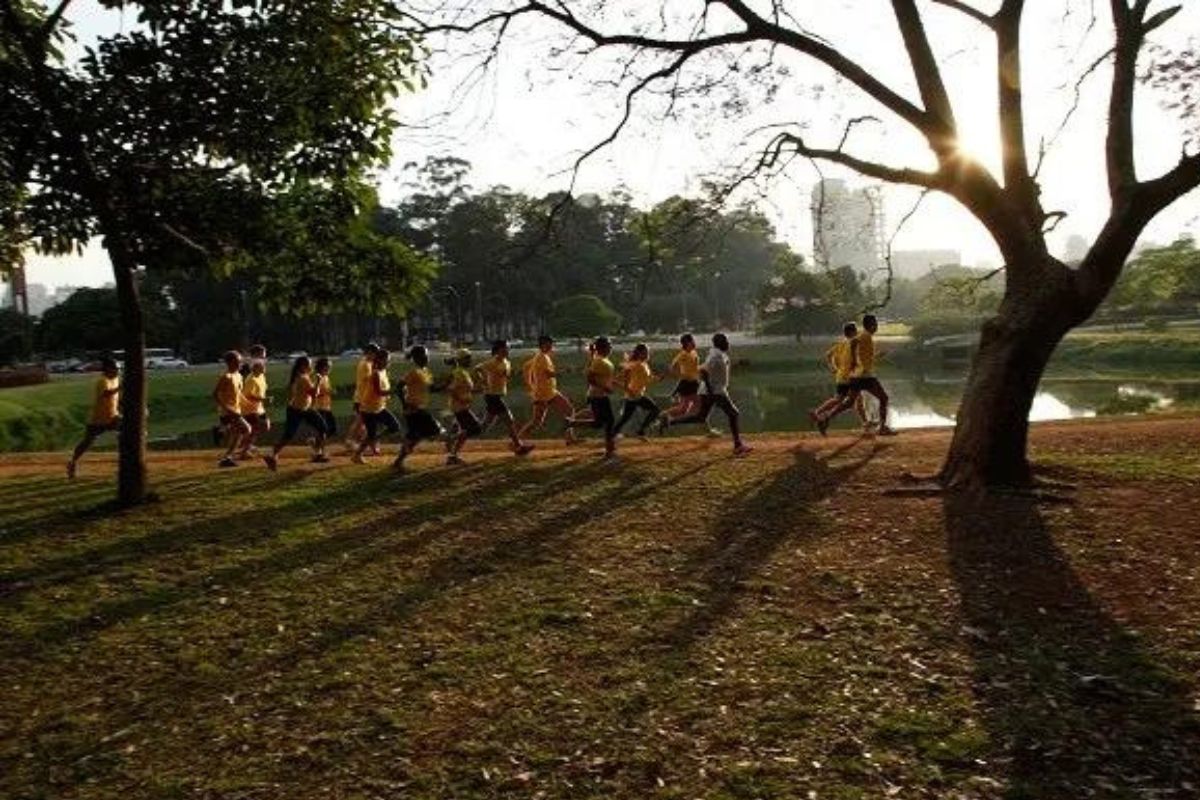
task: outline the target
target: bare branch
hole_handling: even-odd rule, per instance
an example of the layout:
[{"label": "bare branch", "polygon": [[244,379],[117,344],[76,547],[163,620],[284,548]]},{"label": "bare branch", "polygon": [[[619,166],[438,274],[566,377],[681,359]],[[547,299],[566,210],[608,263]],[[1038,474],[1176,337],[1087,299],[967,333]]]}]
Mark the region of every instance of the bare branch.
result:
[{"label": "bare branch", "polygon": [[960,0],[930,0],[931,2],[960,12],[988,27],[994,27],[994,18]]},{"label": "bare branch", "polygon": [[953,110],[943,78],[915,0],[892,0],[892,5],[926,110],[932,119],[932,124],[928,130],[924,129],[935,152],[940,158],[952,153],[956,147],[956,123]]},{"label": "bare branch", "polygon": [[39,32],[39,37],[44,41],[49,40],[53,34],[56,27],[63,17],[72,0],[60,0],[58,6],[48,15]]},{"label": "bare branch", "polygon": [[1026,0],[1005,0],[994,19],[997,44],[997,67],[999,114],[1004,183],[1015,194],[1020,208],[1029,220],[1038,220],[1042,215],[1037,186],[1031,175],[1025,137],[1026,130],[1023,103],[1023,83],[1021,53],[1021,25]]},{"label": "bare branch", "polygon": [[898,168],[862,159],[838,149],[825,149],[809,147],[800,136],[789,132],[784,132],[777,135],[764,152],[764,159],[759,162],[764,166],[771,166],[787,151],[807,158],[820,160],[845,166],[865,176],[888,182],[919,186],[931,189],[947,189],[947,182],[943,174],[907,168]]}]

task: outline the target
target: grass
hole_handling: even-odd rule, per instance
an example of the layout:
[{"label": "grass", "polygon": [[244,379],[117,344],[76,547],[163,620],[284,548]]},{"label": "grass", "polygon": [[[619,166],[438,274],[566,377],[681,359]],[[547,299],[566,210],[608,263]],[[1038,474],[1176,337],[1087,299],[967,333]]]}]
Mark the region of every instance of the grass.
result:
[{"label": "grass", "polygon": [[[763,437],[751,459],[730,459],[726,443],[685,440],[627,448],[619,468],[597,464],[593,452],[546,447],[528,462],[476,447],[470,467],[448,471],[425,455],[402,480],[379,468],[301,466],[216,472],[203,457],[156,455],[159,504],[114,515],[103,503],[111,493],[111,463],[97,457],[74,485],[47,476],[37,458],[13,459],[0,474],[0,673],[0,795],[8,797],[248,797],[563,798],[1188,797],[1200,783],[1196,628],[1200,625],[1200,561],[1190,523],[1200,511],[1199,475],[1180,469],[1200,440],[1192,419],[1038,428],[1035,443],[1056,474],[1081,484],[1075,504],[1038,509],[1014,500],[977,507],[879,495],[901,468],[928,469],[945,448],[945,435],[920,433],[891,443]],[[1141,443],[1138,465],[1121,453],[1132,438]]]}]

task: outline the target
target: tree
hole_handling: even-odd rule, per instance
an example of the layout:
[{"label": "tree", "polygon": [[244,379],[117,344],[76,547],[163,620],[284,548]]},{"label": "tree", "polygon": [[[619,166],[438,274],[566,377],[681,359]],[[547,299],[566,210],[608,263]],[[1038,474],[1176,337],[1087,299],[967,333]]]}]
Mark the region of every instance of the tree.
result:
[{"label": "tree", "polygon": [[1158,312],[1194,313],[1200,303],[1200,253],[1191,237],[1182,237],[1169,246],[1145,250],[1129,263],[1113,291],[1110,301],[1113,305],[1129,307],[1141,314]]},{"label": "tree", "polygon": [[[842,85],[884,112],[886,122],[920,138],[927,148],[929,166],[896,165],[851,149],[855,131],[876,117],[851,118],[838,142],[825,146],[811,143],[803,123],[769,127],[764,148],[745,176],[769,174],[795,158],[837,165],[872,179],[947,194],[974,215],[994,239],[1007,267],[1005,294],[997,313],[985,323],[958,416],[951,447],[938,477],[944,486],[960,488],[1032,484],[1027,455],[1028,416],[1039,381],[1055,348],[1067,332],[1087,319],[1110,291],[1141,232],[1163,210],[1200,185],[1200,152],[1183,151],[1174,167],[1150,179],[1139,174],[1133,112],[1141,59],[1152,33],[1169,23],[1181,6],[1159,6],[1152,0],[1110,0],[1104,3],[1110,49],[1080,79],[1092,76],[1107,62],[1111,69],[1105,161],[1112,211],[1081,264],[1073,269],[1050,255],[1045,234],[1062,215],[1043,207],[1036,159],[1031,157],[1025,117],[1022,26],[1030,4],[1023,0],[1001,0],[990,13],[971,0],[892,0],[888,2],[912,75],[885,74],[850,56],[852,41],[817,35],[814,29],[853,32],[857,29],[846,7],[743,0],[659,4],[538,2],[450,4],[446,17],[411,20],[423,33],[487,34],[497,46],[523,20],[534,18],[554,25],[572,45],[551,40],[547,46],[563,57],[609,53],[617,59],[612,78],[626,91],[616,127],[582,159],[617,137],[645,98],[665,96],[669,114],[685,103],[737,81],[745,94],[724,107],[736,111],[756,102],[754,92],[779,92],[775,79],[795,80],[796,71],[777,68],[775,60],[782,52],[832,73]],[[943,75],[950,53],[939,54],[925,24],[927,14],[951,15],[979,32],[996,51],[991,85],[978,88],[997,92],[996,124],[1002,147],[997,175],[962,147],[958,117]],[[1157,60],[1152,80],[1181,95],[1180,113],[1194,112],[1200,57],[1192,51]],[[813,17],[846,15],[840,26]]]},{"label": "tree", "polygon": [[552,306],[548,321],[549,330],[553,335],[578,339],[615,332],[621,324],[621,316],[610,308],[599,298],[593,295],[578,295],[562,299]]},{"label": "tree", "polygon": [[219,268],[250,264],[245,248],[277,212],[286,216],[295,209],[295,195],[323,191],[343,210],[363,171],[384,161],[395,124],[387,104],[400,86],[411,88],[423,78],[415,67],[418,53],[413,37],[397,29],[398,13],[384,0],[347,0],[282,4],[265,0],[104,3],[136,8],[139,23],[130,30],[100,39],[75,65],[66,63],[57,48],[68,34],[65,15],[71,0],[60,0],[49,9],[31,0],[8,0],[0,6],[0,186],[1,219],[44,252],[65,253],[99,235],[113,265],[126,361],[121,403],[124,423],[119,442],[118,500],[125,505],[141,502],[147,494],[145,459],[145,321],[136,278],[139,272],[186,250],[194,260]]},{"label": "tree", "polygon": [[827,336],[855,314],[857,308],[844,303],[830,274],[805,270],[802,259],[797,256],[779,260],[772,276],[761,287],[757,302],[763,332],[776,335],[784,334],[791,335],[822,334]]},{"label": "tree", "polygon": [[[43,314],[37,327],[38,349],[45,353],[61,355],[83,355],[121,349],[124,340],[120,325],[120,308],[116,290],[112,288],[81,288],[72,293],[66,300],[46,310]],[[147,287],[144,276],[139,285],[146,335],[155,346],[175,346],[177,339],[175,318],[165,296],[151,287]]]},{"label": "tree", "polygon": [[6,366],[29,357],[31,353],[31,343],[33,331],[33,326],[30,319],[20,312],[13,308],[0,308],[0,366]]}]

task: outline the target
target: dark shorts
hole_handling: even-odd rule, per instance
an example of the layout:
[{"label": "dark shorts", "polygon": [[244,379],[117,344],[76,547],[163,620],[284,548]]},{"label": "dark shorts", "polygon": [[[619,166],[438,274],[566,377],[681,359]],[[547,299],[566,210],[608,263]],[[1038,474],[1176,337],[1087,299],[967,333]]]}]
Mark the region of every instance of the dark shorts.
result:
[{"label": "dark shorts", "polygon": [[266,423],[268,419],[268,415],[265,413],[260,414],[243,414],[242,417],[252,425]]},{"label": "dark shorts", "polygon": [[482,434],[482,427],[479,420],[471,410],[463,410],[455,412],[455,418],[459,426],[461,432],[465,433],[468,437],[477,437]]},{"label": "dark shorts", "polygon": [[337,433],[338,427],[336,417],[331,410],[318,410],[318,413],[325,424],[327,435],[333,435]]},{"label": "dark shorts", "polygon": [[836,384],[836,395],[839,397],[846,397],[854,390],[851,382],[846,382]]},{"label": "dark shorts", "polygon": [[362,419],[367,433],[367,442],[373,443],[377,440],[380,426],[385,428],[388,433],[394,434],[400,431],[400,423],[392,412],[386,408],[378,412],[361,412]]},{"label": "dark shorts", "polygon": [[240,414],[228,413],[220,416],[219,421],[221,425],[227,427],[237,425],[246,419]]},{"label": "dark shorts", "polygon": [[850,383],[851,390],[855,391],[866,392],[872,394],[879,394],[883,393],[883,387],[877,378],[872,376],[862,377],[853,378]]},{"label": "dark shorts", "polygon": [[692,397],[700,393],[700,382],[697,380],[680,380],[677,384],[673,394],[679,397]]},{"label": "dark shorts", "polygon": [[324,436],[327,432],[325,422],[319,413],[313,409],[301,410],[289,406],[286,411],[285,426],[280,442],[285,443],[290,441],[294,438],[302,424],[306,424],[319,435]]},{"label": "dark shorts", "polygon": [[490,415],[498,417],[511,418],[512,414],[503,396],[492,394],[485,394],[484,397],[486,411]]},{"label": "dark shorts", "polygon": [[714,409],[719,409],[724,413],[726,417],[732,419],[737,417],[740,413],[736,406],[732,401],[728,395],[722,394],[718,395],[710,394],[702,395],[701,409],[700,413],[703,417],[707,418]]},{"label": "dark shorts", "polygon": [[427,410],[423,409],[405,414],[406,439],[411,442],[440,437],[443,433],[441,426]]},{"label": "dark shorts", "polygon": [[106,424],[96,424],[88,423],[86,426],[86,434],[90,437],[96,437],[103,433],[111,431],[119,431],[121,424],[121,419],[118,417],[111,422]]},{"label": "dark shorts", "polygon": [[607,434],[611,434],[616,422],[611,400],[607,397],[589,397],[587,402],[593,416],[592,427],[605,430]]}]

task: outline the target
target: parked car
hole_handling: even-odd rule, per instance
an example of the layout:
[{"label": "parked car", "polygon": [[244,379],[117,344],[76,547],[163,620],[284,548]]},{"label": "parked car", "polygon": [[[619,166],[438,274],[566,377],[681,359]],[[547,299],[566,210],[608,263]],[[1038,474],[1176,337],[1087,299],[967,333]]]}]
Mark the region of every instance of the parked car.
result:
[{"label": "parked car", "polygon": [[191,366],[186,360],[175,357],[155,357],[147,360],[147,368],[161,370],[165,369],[184,369]]},{"label": "parked car", "polygon": [[341,358],[352,359],[359,358],[364,354],[361,348],[350,348],[341,352],[339,356]]}]

